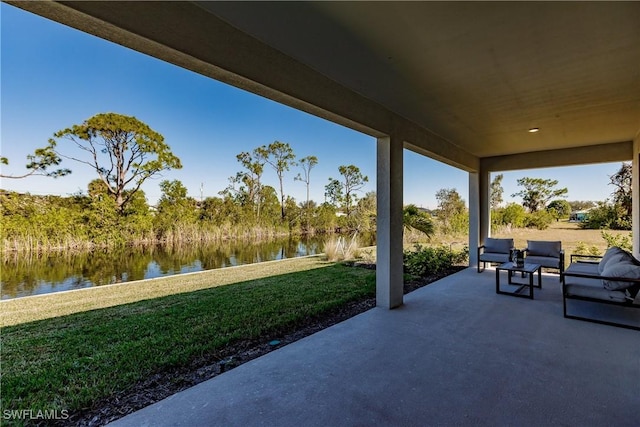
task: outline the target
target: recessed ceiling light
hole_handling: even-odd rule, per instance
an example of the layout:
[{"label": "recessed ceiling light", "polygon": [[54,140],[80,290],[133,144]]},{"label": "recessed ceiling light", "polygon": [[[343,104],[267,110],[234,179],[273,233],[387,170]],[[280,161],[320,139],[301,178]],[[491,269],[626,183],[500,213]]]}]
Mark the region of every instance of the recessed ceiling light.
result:
[{"label": "recessed ceiling light", "polygon": [[530,133],[535,133],[539,131],[540,129],[536,127],[532,128],[531,128],[527,131]]}]

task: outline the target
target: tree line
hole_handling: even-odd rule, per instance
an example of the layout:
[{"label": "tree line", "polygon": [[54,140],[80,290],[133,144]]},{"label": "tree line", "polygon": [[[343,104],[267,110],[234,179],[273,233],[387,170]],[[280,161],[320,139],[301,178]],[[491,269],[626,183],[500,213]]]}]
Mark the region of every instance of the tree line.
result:
[{"label": "tree line", "polygon": [[[622,163],[621,167],[611,176],[609,184],[615,187],[610,199],[603,201],[567,201],[568,188],[558,186],[559,180],[525,177],[517,179],[517,184],[521,189],[510,197],[521,197],[522,203],[504,203],[503,174],[496,175],[490,183],[489,192],[489,200],[491,212],[491,224],[493,228],[503,227],[547,229],[553,221],[568,220],[571,213],[577,211],[587,211],[587,215],[580,223],[580,228],[627,230],[631,230],[632,198],[632,171],[630,163]],[[433,234],[436,229],[442,234],[467,234],[469,225],[469,216],[466,204],[456,189],[446,188],[436,192],[437,209],[428,212],[429,216],[421,221],[425,223],[431,221],[430,225],[423,224],[422,228],[429,234]],[[405,224],[407,224],[406,212],[412,210],[410,206],[405,208]]]},{"label": "tree line", "polygon": [[[241,170],[229,178],[229,185],[214,197],[198,200],[188,196],[186,187],[178,180],[160,182],[161,196],[156,206],[149,206],[141,187],[144,182],[164,171],[182,168],[181,160],[173,154],[161,135],[136,118],[113,113],[104,113],[92,117],[80,124],[55,132],[45,148],[40,148],[27,157],[27,173],[18,176],[0,175],[4,178],[19,179],[38,174],[58,178],[71,174],[72,170],[58,168],[64,158],[94,169],[98,177],[88,184],[87,191],[68,197],[27,195],[5,192],[1,195],[3,224],[2,233],[4,248],[21,248],[86,247],[123,244],[144,244],[152,242],[181,242],[239,237],[258,238],[287,233],[322,233],[340,230],[375,230],[375,193],[359,194],[369,179],[353,164],[339,166],[337,178],[330,177],[325,187],[325,201],[320,204],[310,199],[313,169],[318,163],[318,157],[311,155],[298,159],[289,143],[276,141],[236,155]],[[295,166],[300,172],[293,178],[306,185],[306,200],[299,203],[285,192],[287,176]],[[278,180],[278,188],[263,184],[265,170],[272,170]],[[4,157],[0,161],[6,165],[10,160]],[[73,144],[61,148],[67,140]]]},{"label": "tree line", "polygon": [[490,185],[490,202],[492,214],[492,226],[532,227],[545,230],[553,221],[569,218],[572,212],[585,211],[585,216],[580,223],[580,227],[590,229],[600,229],[631,230],[632,200],[632,170],[631,163],[624,162],[616,172],[609,177],[609,184],[615,187],[610,199],[602,201],[570,201],[564,200],[568,192],[568,188],[557,188],[558,180],[525,177],[517,180],[517,184],[523,189],[513,194],[512,197],[522,197],[522,204],[512,203],[503,206],[502,174],[496,175]]},{"label": "tree line", "polygon": [[[81,124],[55,132],[46,146],[27,156],[26,173],[17,177],[0,174],[1,178],[20,179],[35,175],[59,178],[70,174],[72,170],[59,167],[63,159],[68,159],[95,170],[97,178],[88,184],[87,191],[69,197],[28,195],[6,192],[0,194],[2,221],[2,248],[17,250],[145,244],[159,242],[174,243],[234,238],[266,238],[289,233],[325,233],[354,230],[376,233],[376,196],[373,191],[360,196],[368,178],[353,164],[339,166],[337,178],[330,177],[324,187],[325,202],[318,203],[310,199],[312,172],[319,159],[312,155],[298,159],[289,143],[276,141],[236,155],[240,170],[228,179],[229,184],[215,196],[199,201],[188,196],[186,187],[178,180],[160,182],[161,196],[156,206],[150,207],[140,186],[148,179],[168,170],[182,168],[181,160],[173,154],[161,135],[136,118],[113,113],[95,115]],[[623,163],[619,171],[610,177],[610,183],[616,187],[610,202],[566,202],[567,188],[557,188],[557,180],[524,177],[516,181],[522,189],[511,197],[522,197],[522,204],[511,203],[503,207],[502,173],[489,184],[493,226],[502,226],[546,228],[552,221],[567,217],[572,210],[590,208],[589,217],[581,225],[588,228],[631,229],[631,164]],[[469,220],[466,204],[456,189],[443,188],[436,193],[438,208],[431,212],[413,205],[405,206],[403,216],[405,227],[431,235],[438,231],[444,234],[467,233]],[[284,190],[293,167],[300,171],[292,178],[306,185],[306,199],[299,203]],[[263,184],[265,168],[277,176],[278,188]],[[70,141],[77,150],[59,149],[61,141]],[[7,165],[10,161],[2,156],[0,163]]]}]

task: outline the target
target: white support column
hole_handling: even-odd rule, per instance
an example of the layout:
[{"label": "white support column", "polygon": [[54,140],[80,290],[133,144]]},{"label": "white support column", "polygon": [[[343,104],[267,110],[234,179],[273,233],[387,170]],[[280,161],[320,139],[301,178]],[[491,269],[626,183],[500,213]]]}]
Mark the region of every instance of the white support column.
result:
[{"label": "white support column", "polygon": [[633,146],[632,175],[632,229],[633,251],[635,257],[640,259],[640,131],[636,136]]},{"label": "white support column", "polygon": [[469,267],[477,267],[479,260],[478,261],[477,250],[481,242],[480,223],[480,174],[477,172],[469,172],[469,179],[468,189],[469,201],[469,240],[468,244],[469,252]]},{"label": "white support column", "polygon": [[477,255],[477,249],[490,234],[490,211],[489,188],[489,173],[485,172],[481,166],[480,171],[469,173],[469,267],[476,267],[478,262]]},{"label": "white support column", "polygon": [[485,171],[485,170],[482,166],[479,174],[480,196],[480,241],[482,245],[485,239],[491,236],[491,216],[490,193],[490,173]]},{"label": "white support column", "polygon": [[377,143],[377,253],[376,280],[376,306],[390,309],[402,305],[403,301],[403,152],[403,141],[393,137],[378,138]]}]

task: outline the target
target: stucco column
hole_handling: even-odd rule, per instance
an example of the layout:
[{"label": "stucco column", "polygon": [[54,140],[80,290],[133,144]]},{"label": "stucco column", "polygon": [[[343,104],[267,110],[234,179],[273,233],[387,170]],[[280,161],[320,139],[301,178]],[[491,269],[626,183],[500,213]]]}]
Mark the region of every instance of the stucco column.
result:
[{"label": "stucco column", "polygon": [[403,141],[393,137],[385,137],[377,139],[377,255],[376,278],[376,306],[392,309],[403,304],[403,220],[402,216],[403,202]]},{"label": "stucco column", "polygon": [[490,214],[489,191],[489,174],[481,167],[479,172],[469,172],[469,267],[476,267],[478,262],[477,255],[477,249],[490,234]]},{"label": "stucco column", "polygon": [[632,229],[633,251],[636,258],[640,259],[640,131],[636,136],[633,146],[632,177]]},{"label": "stucco column", "polygon": [[475,267],[478,265],[477,249],[480,244],[481,239],[480,232],[480,174],[477,172],[470,172],[469,175],[468,191],[469,201],[469,239],[468,243],[469,251],[469,267]]}]

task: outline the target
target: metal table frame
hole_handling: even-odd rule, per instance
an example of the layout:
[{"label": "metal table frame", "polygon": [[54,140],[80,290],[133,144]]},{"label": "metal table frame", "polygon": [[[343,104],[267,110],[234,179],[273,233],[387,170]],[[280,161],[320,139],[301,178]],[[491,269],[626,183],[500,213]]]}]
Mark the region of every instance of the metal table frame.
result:
[{"label": "metal table frame", "polygon": [[[496,293],[500,294],[533,299],[534,297],[534,291],[533,276],[537,270],[538,276],[538,285],[534,287],[541,288],[541,266],[537,264],[533,264],[525,263],[523,267],[516,267],[512,262],[508,262],[496,267]],[[507,292],[500,290],[500,271],[507,271],[509,285],[515,283],[512,281],[513,273],[518,272],[524,276],[524,274],[528,274],[529,278],[528,283],[522,284],[519,288],[512,292]],[[519,293],[526,288],[530,289],[528,295]]]}]

